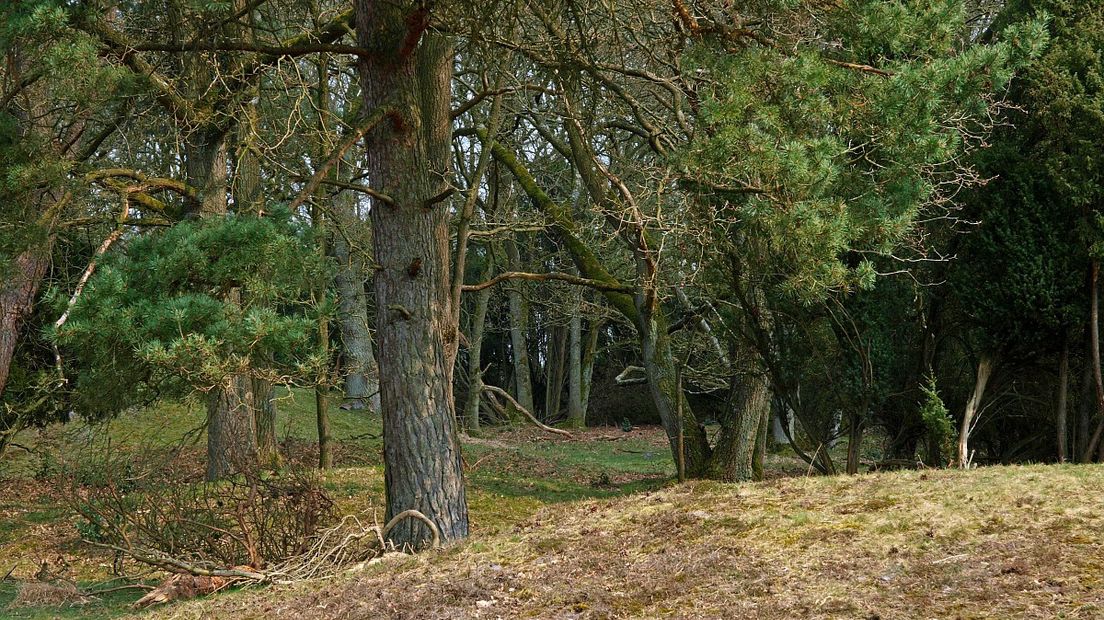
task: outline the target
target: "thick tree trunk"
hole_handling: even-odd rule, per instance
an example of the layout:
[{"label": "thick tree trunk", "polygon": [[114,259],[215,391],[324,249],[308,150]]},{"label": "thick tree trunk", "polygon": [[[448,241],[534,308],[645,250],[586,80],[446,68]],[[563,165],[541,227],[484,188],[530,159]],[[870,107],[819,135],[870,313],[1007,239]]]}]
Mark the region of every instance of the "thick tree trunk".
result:
[{"label": "thick tree trunk", "polygon": [[[367,174],[371,186],[389,197],[391,202],[373,201],[371,213],[375,259],[378,265],[374,280],[377,303],[377,329],[383,426],[387,519],[409,509],[419,510],[436,524],[445,543],[468,535],[468,512],[451,389],[452,369],[447,362],[449,348],[458,336],[451,314],[448,209],[443,197],[448,195],[451,157],[450,94],[453,51],[448,38],[429,29],[429,13],[424,4],[406,1],[357,0],[357,42],[370,52],[359,59],[365,109],[390,106],[389,122],[367,134]],[[399,545],[423,546],[432,540],[429,529],[415,520],[406,520],[392,530],[391,537]]]},{"label": "thick tree trunk", "polygon": [[979,363],[974,390],[966,406],[958,443],[958,463],[960,468],[966,468],[970,467],[971,457],[968,446],[968,442],[974,420],[983,399],[985,390],[993,368],[993,360],[989,355],[983,354]]},{"label": "thick tree trunk", "polygon": [[769,379],[763,373],[753,372],[736,379],[730,401],[730,409],[721,421],[721,429],[709,465],[709,474],[711,478],[728,481],[747,481],[755,479],[754,458],[760,432],[764,418],[769,418],[772,396]]},{"label": "thick tree trunk", "polygon": [[1065,463],[1068,459],[1068,432],[1067,428],[1069,357],[1069,343],[1064,339],[1059,361],[1056,415],[1057,449],[1058,463]]},{"label": "thick tree trunk", "polygon": [[256,443],[253,414],[254,410],[252,387],[249,379],[241,375],[235,375],[228,378],[226,383],[212,390],[208,395],[208,455],[207,480],[217,480],[255,467],[257,460]]},{"label": "thick tree trunk", "polygon": [[25,250],[16,257],[4,282],[0,287],[0,395],[4,391],[9,377],[10,369],[19,336],[19,331],[23,321],[32,311],[35,299],[50,263],[55,236],[49,235],[45,244]]},{"label": "thick tree trunk", "polygon": [[570,319],[570,329],[567,374],[568,372],[568,415],[566,425],[571,428],[585,428],[585,414],[582,393],[582,320],[577,310]]}]

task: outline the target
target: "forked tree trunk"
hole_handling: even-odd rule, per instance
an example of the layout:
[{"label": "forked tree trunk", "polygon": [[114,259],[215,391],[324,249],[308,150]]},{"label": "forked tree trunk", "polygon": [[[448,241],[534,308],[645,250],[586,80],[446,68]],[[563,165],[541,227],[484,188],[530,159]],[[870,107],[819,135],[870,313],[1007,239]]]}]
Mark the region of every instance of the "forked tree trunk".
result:
[{"label": "forked tree trunk", "polygon": [[[389,121],[366,135],[367,177],[371,186],[391,198],[389,202],[374,199],[371,212],[376,270],[375,277],[387,512],[386,520],[409,509],[419,510],[436,524],[445,543],[468,535],[468,512],[451,389],[452,369],[447,363],[449,348],[458,336],[451,314],[448,208],[451,139],[450,96],[453,49],[447,37],[429,29],[429,11],[424,3],[408,1],[357,0],[357,41],[368,53],[360,57],[359,68],[366,111],[381,106],[390,106]],[[392,530],[391,537],[397,545],[422,546],[432,541],[430,529],[416,520],[406,520]]]},{"label": "forked tree trunk", "polygon": [[699,478],[706,475],[711,453],[704,427],[698,422],[678,385],[676,364],[669,342],[664,321],[652,320],[638,327],[641,344],[642,357],[650,393],[660,415],[676,464],[682,462],[686,477]]},{"label": "forked tree trunk", "polygon": [[969,468],[971,460],[968,443],[974,421],[981,404],[993,367],[993,360],[989,355],[983,354],[979,363],[974,391],[967,403],[958,442],[958,463],[961,468]]},{"label": "forked tree trunk", "polygon": [[545,417],[546,421],[554,420],[558,414],[561,407],[563,389],[566,377],[566,361],[568,345],[568,330],[562,326],[556,326],[551,329],[545,374]]},{"label": "forked tree trunk", "polygon": [[726,481],[749,481],[755,479],[755,453],[761,428],[765,440],[766,430],[763,421],[769,418],[772,396],[769,379],[763,373],[753,372],[735,380],[732,397],[729,405],[730,409],[721,420],[721,429],[709,465],[709,477]]}]

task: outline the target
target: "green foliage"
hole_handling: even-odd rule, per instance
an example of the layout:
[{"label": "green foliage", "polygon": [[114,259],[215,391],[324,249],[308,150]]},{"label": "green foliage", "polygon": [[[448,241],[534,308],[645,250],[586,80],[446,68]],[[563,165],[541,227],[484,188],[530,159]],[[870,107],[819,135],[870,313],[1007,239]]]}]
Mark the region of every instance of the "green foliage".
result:
[{"label": "green foliage", "polygon": [[931,441],[940,448],[943,457],[950,457],[953,453],[953,443],[955,435],[954,421],[938,392],[935,377],[931,376],[926,385],[920,386],[924,399],[920,406],[920,417]]},{"label": "green foliage", "polygon": [[768,284],[804,301],[817,301],[830,292],[871,287],[875,273],[870,257],[892,253],[914,230],[914,224],[925,208],[947,199],[947,193],[971,178],[958,162],[963,153],[978,145],[977,134],[986,130],[992,98],[1006,87],[1020,56],[1010,42],[985,45],[962,43],[967,30],[961,1],[891,3],[857,0],[825,15],[825,30],[809,33],[812,42],[800,39],[773,47],[752,46],[735,53],[721,55],[703,45],[694,57],[696,68],[712,80],[702,113],[708,129],[682,154],[684,171],[693,170],[704,187],[715,187],[712,216],[726,223],[723,233],[755,273],[773,274]]},{"label": "green foliage", "polygon": [[54,337],[78,362],[77,403],[85,415],[107,415],[155,394],[180,394],[220,383],[226,376],[245,371],[284,381],[317,377],[327,361],[319,355],[313,338],[319,315],[333,309],[329,300],[313,301],[308,295],[312,282],[329,277],[328,269],[288,217],[229,216],[221,219],[183,222],[165,231],[143,235],[127,241],[125,252],[108,256],[73,310],[70,321]]}]

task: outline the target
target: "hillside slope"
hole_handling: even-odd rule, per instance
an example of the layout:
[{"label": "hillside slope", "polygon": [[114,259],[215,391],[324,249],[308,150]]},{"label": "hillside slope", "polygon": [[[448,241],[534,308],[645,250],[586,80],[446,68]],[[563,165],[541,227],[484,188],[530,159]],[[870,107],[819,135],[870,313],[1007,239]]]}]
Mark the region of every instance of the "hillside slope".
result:
[{"label": "hillside slope", "polygon": [[156,618],[314,619],[365,618],[937,618],[1104,618],[1104,468],[1089,466],[989,467],[971,472],[947,471],[909,472],[828,478],[792,478],[748,485],[694,483],[614,500],[578,502],[549,507],[514,528],[440,551],[371,567],[357,578],[276,589],[250,590],[177,605],[154,612]]}]

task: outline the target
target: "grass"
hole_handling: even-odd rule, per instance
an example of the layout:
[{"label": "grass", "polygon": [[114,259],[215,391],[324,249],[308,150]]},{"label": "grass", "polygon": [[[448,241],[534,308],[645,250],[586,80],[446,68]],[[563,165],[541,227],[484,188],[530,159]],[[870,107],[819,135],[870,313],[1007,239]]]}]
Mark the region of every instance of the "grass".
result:
[{"label": "grass", "polygon": [[[473,538],[446,549],[371,567],[358,575],[289,587],[237,591],[139,614],[135,618],[475,618],[734,618],[1104,618],[1104,469],[1093,466],[994,467],[971,471],[902,472],[831,478],[803,476],[807,468],[776,454],[768,465],[790,475],[755,484],[672,483],[673,469],[660,430],[591,429],[569,442],[527,429],[489,433],[464,441]],[[103,427],[72,425],[20,438],[37,453],[13,452],[0,466],[0,573],[18,563],[14,580],[0,581],[0,618],[126,618],[136,592],[120,592],[83,606],[7,607],[43,559],[85,586],[107,579],[110,560],[81,545],[55,475],[67,467],[96,482],[95,454],[107,448],[123,456],[147,452],[177,459],[183,481],[202,476],[202,408],[191,402],[131,413]],[[324,474],[324,483],[341,513],[384,510],[378,418],[332,410],[338,468]],[[313,397],[299,393],[281,403],[280,429],[290,458],[311,462],[315,441]]]}]

